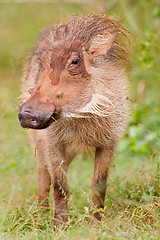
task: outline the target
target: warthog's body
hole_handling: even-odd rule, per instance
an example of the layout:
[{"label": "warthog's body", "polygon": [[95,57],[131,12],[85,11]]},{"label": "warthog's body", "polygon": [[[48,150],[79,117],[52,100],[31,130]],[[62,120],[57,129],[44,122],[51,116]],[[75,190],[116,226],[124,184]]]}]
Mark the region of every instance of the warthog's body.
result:
[{"label": "warthog's body", "polygon": [[[125,40],[124,30],[120,25],[105,17],[96,15],[85,17],[79,19],[75,17],[63,25],[55,29],[52,28],[43,33],[43,37],[31,59],[23,80],[23,92],[24,102],[20,109],[19,118],[22,126],[28,128],[32,128],[31,133],[34,137],[37,153],[39,160],[39,201],[48,204],[48,196],[51,182],[53,182],[56,224],[59,221],[67,222],[67,204],[69,193],[66,174],[69,164],[73,159],[77,153],[91,151],[95,151],[95,164],[94,175],[92,183],[93,196],[92,198],[93,206],[100,208],[104,206],[107,173],[112,159],[116,142],[122,135],[126,127],[128,118],[128,95],[127,82],[122,63],[125,57],[125,50],[121,48],[119,40],[121,41]],[[97,211],[94,215],[97,219],[100,219],[100,215]]]}]

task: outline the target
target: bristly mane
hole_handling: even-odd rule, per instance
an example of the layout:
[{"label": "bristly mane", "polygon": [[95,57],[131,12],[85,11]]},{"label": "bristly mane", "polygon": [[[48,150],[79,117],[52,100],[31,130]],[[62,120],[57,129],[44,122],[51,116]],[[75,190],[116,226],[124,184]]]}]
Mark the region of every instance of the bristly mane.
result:
[{"label": "bristly mane", "polygon": [[60,45],[65,43],[67,41],[71,42],[76,40],[81,41],[84,46],[87,46],[87,43],[92,39],[98,34],[100,35],[105,32],[109,29],[114,29],[117,31],[118,35],[116,41],[111,49],[109,53],[110,56],[113,57],[118,60],[123,61],[121,60],[126,60],[126,62],[129,62],[128,54],[128,50],[126,46],[126,39],[129,43],[129,36],[128,38],[129,33],[123,26],[114,20],[108,18],[104,15],[88,15],[90,16],[85,16],[81,18],[74,16],[68,19],[65,24],[56,27],[56,28],[52,27],[42,32],[41,33],[41,42],[39,46],[34,53],[35,54],[39,54],[43,51],[48,50],[52,50]]}]

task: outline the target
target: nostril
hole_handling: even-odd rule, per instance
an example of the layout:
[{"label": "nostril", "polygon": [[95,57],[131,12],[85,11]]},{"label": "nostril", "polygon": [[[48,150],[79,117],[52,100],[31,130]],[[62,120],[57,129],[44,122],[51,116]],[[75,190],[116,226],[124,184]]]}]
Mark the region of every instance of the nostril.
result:
[{"label": "nostril", "polygon": [[30,109],[26,109],[26,110],[22,112],[27,113],[28,113],[32,115],[34,114],[32,110]]}]

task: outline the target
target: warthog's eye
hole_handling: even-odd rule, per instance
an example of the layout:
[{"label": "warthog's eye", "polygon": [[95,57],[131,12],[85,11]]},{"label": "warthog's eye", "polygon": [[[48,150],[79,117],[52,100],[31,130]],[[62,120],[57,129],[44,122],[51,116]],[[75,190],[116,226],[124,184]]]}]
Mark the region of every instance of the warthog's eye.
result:
[{"label": "warthog's eye", "polygon": [[80,59],[78,58],[74,59],[73,59],[70,65],[73,66],[75,66],[79,64],[80,63]]},{"label": "warthog's eye", "polygon": [[79,57],[75,56],[75,58],[73,57],[69,65],[68,70],[69,74],[73,76],[81,74],[84,70],[84,67],[82,63],[81,65],[81,59]]}]

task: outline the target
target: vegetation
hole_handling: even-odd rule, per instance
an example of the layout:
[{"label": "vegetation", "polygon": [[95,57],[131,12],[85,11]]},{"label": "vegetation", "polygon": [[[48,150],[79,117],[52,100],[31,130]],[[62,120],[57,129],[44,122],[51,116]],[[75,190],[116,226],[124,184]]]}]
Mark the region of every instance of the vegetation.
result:
[{"label": "vegetation", "polygon": [[[60,1],[56,3],[0,3],[0,77],[0,106],[1,110],[0,121],[0,143],[1,147],[0,160],[0,239],[78,239],[91,239],[95,240],[106,239],[160,239],[160,111],[159,103],[160,79],[159,71],[160,61],[159,53],[160,49],[159,41],[160,37],[160,7],[157,0],[144,0],[94,1],[87,3],[69,3]],[[90,186],[93,170],[93,156],[78,156],[70,167],[68,178],[71,191],[69,206],[69,220],[68,227],[65,231],[61,229],[53,231],[52,226],[52,210],[45,215],[37,206],[37,162],[34,158],[25,130],[20,127],[17,116],[20,91],[20,81],[25,61],[36,41],[38,32],[53,23],[57,23],[70,14],[83,14],[94,13],[103,5],[103,12],[110,16],[114,15],[132,32],[135,40],[131,43],[132,54],[131,59],[133,67],[127,71],[130,79],[131,105],[131,121],[125,136],[119,143],[115,160],[109,176],[103,222],[99,223],[92,223],[88,222],[91,195]],[[52,206],[52,196],[50,200]]]}]

